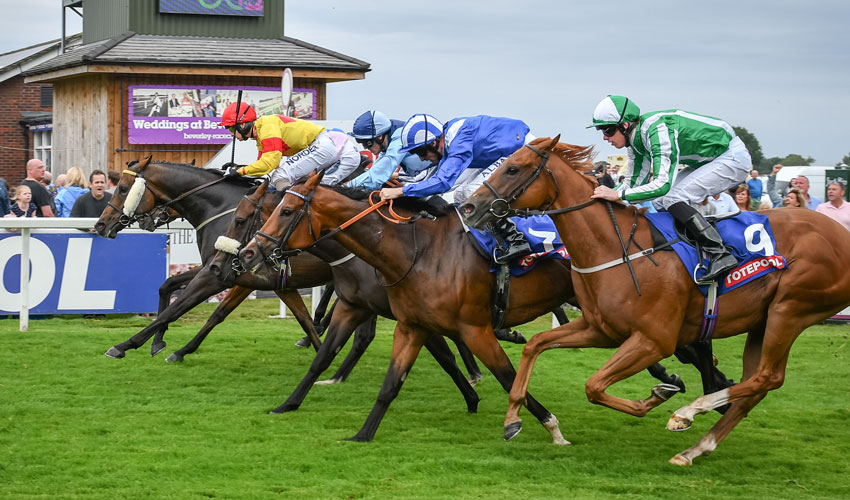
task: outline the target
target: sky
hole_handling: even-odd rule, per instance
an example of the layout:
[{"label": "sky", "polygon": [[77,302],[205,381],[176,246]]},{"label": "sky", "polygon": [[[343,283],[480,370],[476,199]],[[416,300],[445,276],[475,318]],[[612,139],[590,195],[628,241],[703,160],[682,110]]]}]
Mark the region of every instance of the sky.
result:
[{"label": "sky", "polygon": [[[759,140],[765,157],[783,157],[792,153],[814,158],[817,165],[834,165],[850,152],[850,135],[844,130],[850,110],[850,3],[846,0],[814,0],[806,2],[786,0],[697,2],[666,0],[583,2],[563,0],[468,0],[409,2],[386,0],[291,0],[286,3],[285,34],[365,61],[372,65],[364,80],[334,83],[328,86],[328,120],[350,120],[366,110],[377,109],[396,119],[404,120],[414,113],[427,112],[442,120],[482,114],[523,119],[537,137],[560,135],[563,142],[596,146],[600,160],[608,154],[623,153],[607,145],[596,130],[585,128],[597,103],[608,94],[626,95],[640,106],[643,112],[676,108],[721,118],[733,125],[745,127]],[[0,32],[0,53],[61,36],[61,0],[29,0],[4,7],[7,22]],[[68,11],[68,33],[80,32],[81,24],[76,15]]]}]

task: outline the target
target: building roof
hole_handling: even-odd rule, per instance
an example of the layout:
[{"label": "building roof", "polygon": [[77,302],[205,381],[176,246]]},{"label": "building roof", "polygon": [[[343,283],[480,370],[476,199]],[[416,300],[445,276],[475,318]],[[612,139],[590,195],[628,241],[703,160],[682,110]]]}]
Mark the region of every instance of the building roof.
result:
[{"label": "building roof", "polygon": [[[54,57],[58,54],[61,43],[61,39],[55,39],[1,54],[0,55],[0,81],[4,81],[9,78],[16,76]],[[75,45],[79,45],[82,37],[80,33],[69,37],[65,39],[66,51]]]},{"label": "building roof", "polygon": [[23,72],[26,77],[84,65],[126,65],[130,64],[151,65],[238,67],[261,68],[282,68],[363,72],[369,71],[370,64],[358,59],[289,37],[277,39],[245,39],[184,36],[141,35],[129,32],[117,37],[80,46]]}]

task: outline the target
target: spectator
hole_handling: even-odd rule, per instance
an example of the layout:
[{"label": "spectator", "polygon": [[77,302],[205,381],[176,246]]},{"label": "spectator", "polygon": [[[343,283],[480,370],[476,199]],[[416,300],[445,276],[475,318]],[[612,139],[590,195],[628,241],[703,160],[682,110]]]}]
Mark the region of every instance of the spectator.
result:
[{"label": "spectator", "polygon": [[758,170],[754,169],[750,171],[750,179],[746,183],[751,196],[751,203],[750,210],[758,210],[761,205],[761,200],[763,192],[763,186],[762,182],[759,178],[759,174]]},{"label": "spectator", "polygon": [[828,184],[827,189],[827,196],[828,202],[820,204],[815,210],[835,220],[841,224],[850,231],[850,203],[846,202],[844,198],[845,192],[845,184],[839,181],[833,181]]},{"label": "spectator", "polygon": [[55,184],[56,193],[54,199],[59,196],[66,186],[67,179],[67,175],[63,173],[57,176],[54,184]]},{"label": "spectator", "polygon": [[82,170],[77,167],[73,167],[68,170],[66,179],[67,187],[56,197],[57,217],[70,217],[72,210],[77,199],[88,192],[85,178]]},{"label": "spectator", "polygon": [[94,170],[89,177],[90,192],[84,194],[77,199],[73,206],[71,213],[71,217],[99,217],[111,199],[111,194],[105,192],[107,182],[105,173],[100,170]]},{"label": "spectator", "polygon": [[807,203],[805,197],[803,193],[800,189],[796,188],[790,188],[785,197],[782,201],[782,208],[805,208]]},{"label": "spectator", "polygon": [[738,208],[733,197],[725,191],[709,197],[709,202],[715,206],[715,214],[721,214],[733,212],[737,212]]},{"label": "spectator", "polygon": [[27,177],[22,181],[22,185],[28,185],[32,194],[32,201],[38,208],[36,215],[40,217],[55,217],[54,212],[51,206],[52,202],[52,198],[47,190],[42,183],[45,172],[45,168],[43,162],[37,159],[30,159],[26,165]]},{"label": "spectator", "polygon": [[740,211],[749,211],[751,206],[751,198],[749,190],[746,184],[740,184],[736,190],[735,199],[736,205]]},{"label": "spectator", "polygon": [[0,216],[4,216],[10,213],[11,209],[9,199],[9,194],[7,185],[4,179],[0,179]]},{"label": "spectator", "polygon": [[20,184],[16,190],[13,199],[15,203],[11,205],[11,213],[4,216],[8,218],[27,217],[34,217],[38,209],[37,205],[32,202],[32,192],[29,186],[25,184]]},{"label": "spectator", "polygon": [[792,180],[792,186],[801,190],[803,193],[807,201],[807,207],[813,210],[817,208],[823,201],[818,198],[809,194],[809,186],[810,186],[808,178],[805,176],[801,175]]},{"label": "spectator", "polygon": [[598,184],[602,186],[606,186],[612,189],[616,188],[616,184],[609,172],[609,166],[608,162],[602,161],[596,163],[596,167],[595,174]]},{"label": "spectator", "polygon": [[120,173],[110,169],[107,173],[107,179],[108,187],[106,190],[107,193],[114,194],[114,191],[117,185],[120,180]]}]

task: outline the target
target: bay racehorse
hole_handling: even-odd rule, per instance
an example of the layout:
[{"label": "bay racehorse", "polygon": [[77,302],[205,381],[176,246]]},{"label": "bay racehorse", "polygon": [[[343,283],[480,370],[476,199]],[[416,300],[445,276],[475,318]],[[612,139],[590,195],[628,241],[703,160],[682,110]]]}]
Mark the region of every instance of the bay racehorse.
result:
[{"label": "bay racehorse", "polygon": [[[831,316],[850,303],[850,233],[835,221],[806,208],[765,211],[776,240],[775,253],[785,257],[788,266],[720,296],[714,338],[723,338],[747,332],[741,383],[700,398],[675,412],[666,426],[671,430],[686,430],[695,416],[728,403],[732,405],[707,434],[692,447],[672,457],[671,464],[690,465],[695,457],[708,455],[768,392],[778,388],[784,383],[786,363],[792,343],[805,328]],[[585,383],[588,401],[641,417],[665,399],[655,394],[638,402],[606,394],[607,388],[672,354],[677,345],[693,343],[703,320],[704,298],[674,252],[658,252],[653,255],[657,265],[645,257],[596,272],[572,274],[583,315],[578,320],[534,336],[524,347],[518,375],[511,391],[505,423],[506,438],[514,436],[522,426],[518,414],[522,404],[530,402],[527,389],[535,359],[546,349],[570,347],[599,347],[618,348],[612,358]],[[634,208],[589,199],[596,184],[580,172],[591,169],[592,148],[559,143],[557,138],[538,138],[509,157],[460,209],[469,225],[479,226],[513,209],[545,209],[551,213],[575,266],[589,268],[620,259],[629,253],[653,247],[648,220]],[[634,223],[634,246],[626,248],[618,234],[629,234]],[[630,272],[631,267],[643,293],[638,294]]]},{"label": "bay racehorse", "polygon": [[[509,359],[494,336],[491,321],[491,300],[495,279],[486,262],[469,242],[460,219],[453,215],[432,219],[424,218],[409,224],[395,224],[373,211],[335,234],[335,238],[350,251],[380,271],[396,322],[390,366],[373,409],[359,432],[348,440],[371,441],[392,400],[396,397],[423,344],[432,337],[443,335],[463,341],[494,375],[506,391],[510,390],[515,373]],[[247,269],[262,265],[264,255],[269,255],[277,248],[299,248],[311,246],[318,235],[328,233],[359,214],[369,205],[364,201],[350,198],[351,190],[319,186],[320,175],[314,175],[305,183],[291,188],[261,230],[262,240],[255,238],[238,253]],[[524,323],[552,310],[573,296],[569,275],[569,264],[564,261],[547,260],[540,262],[535,270],[512,280],[505,324],[514,325]],[[556,417],[529,395],[528,407],[549,432],[555,444],[569,444],[562,437]],[[399,203],[398,211],[405,217],[418,214],[421,208],[407,200]]]},{"label": "bay racehorse", "polygon": [[[169,209],[176,211],[196,228],[197,241],[202,261],[208,262],[216,252],[214,247],[216,239],[226,231],[230,217],[239,201],[255,182],[240,178],[223,178],[219,171],[201,169],[188,164],[165,162],[151,162],[149,157],[140,162],[132,162],[123,172],[112,198],[94,226],[100,236],[112,238],[141,214],[151,214],[157,206],[163,214]],[[331,278],[330,266],[312,255],[304,255],[291,260],[292,274],[286,284],[281,287],[281,276],[244,274],[224,283],[204,266],[166,281],[160,291],[160,312],[152,323],[131,338],[110,348],[105,354],[110,357],[123,358],[127,349],[136,349],[155,336],[151,349],[151,356],[159,353],[166,345],[163,338],[169,324],[210,296],[232,286],[238,287],[221,303],[201,331],[207,331],[223,320],[253,289],[272,290],[284,301],[317,348],[320,343],[309,313],[297,289],[326,284]],[[170,293],[167,289],[185,285],[183,293],[172,303],[168,303]],[[125,202],[129,197],[131,206],[125,207]]]},{"label": "bay racehorse", "polygon": [[[280,413],[297,409],[321,374],[326,370],[356,327],[355,340],[351,350],[333,377],[322,385],[344,381],[375,336],[376,314],[393,319],[386,291],[380,282],[374,269],[333,240],[327,240],[311,249],[312,253],[330,264],[333,276],[333,283],[338,299],[332,311],[326,339],[318,351],[307,373],[291,396],[271,413]],[[259,220],[265,221],[282,198],[280,191],[267,192],[268,181],[264,181],[254,193],[244,196],[236,211],[226,234],[216,246],[221,249],[208,264],[215,275],[225,276],[234,270],[241,270],[236,252],[260,228],[251,222],[258,218],[256,206],[261,210]],[[425,346],[458,386],[467,403],[470,412],[477,411],[478,396],[471,388],[482,376],[468,348],[461,343],[457,346],[469,372],[470,382],[466,381],[456,366],[453,355],[442,337],[434,337]],[[260,272],[271,272],[270,268],[261,268]]]}]

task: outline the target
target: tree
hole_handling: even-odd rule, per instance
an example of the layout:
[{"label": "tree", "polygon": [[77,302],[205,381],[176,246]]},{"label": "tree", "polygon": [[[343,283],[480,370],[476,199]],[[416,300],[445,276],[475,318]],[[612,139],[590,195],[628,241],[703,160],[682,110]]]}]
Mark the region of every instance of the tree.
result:
[{"label": "tree", "polygon": [[744,143],[751,156],[753,167],[757,169],[762,174],[769,174],[774,163],[767,166],[764,165],[765,159],[761,146],[757,138],[744,127],[733,126],[733,129],[737,135]]},{"label": "tree", "polygon": [[805,158],[798,154],[790,154],[777,163],[788,166],[806,166],[810,165],[814,163],[814,158],[809,157]]},{"label": "tree", "polygon": [[[850,153],[849,153],[843,157],[842,160],[835,165],[837,167],[847,168],[850,164]],[[841,166],[844,165],[844,167]]]}]

